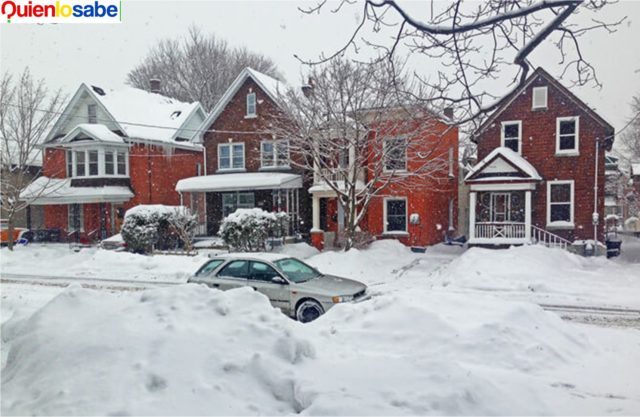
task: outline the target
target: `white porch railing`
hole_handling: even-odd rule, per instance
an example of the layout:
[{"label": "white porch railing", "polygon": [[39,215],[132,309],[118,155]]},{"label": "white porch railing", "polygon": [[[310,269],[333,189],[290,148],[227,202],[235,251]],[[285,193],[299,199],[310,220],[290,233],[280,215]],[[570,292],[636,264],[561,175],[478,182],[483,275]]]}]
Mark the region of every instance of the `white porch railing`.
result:
[{"label": "white porch railing", "polygon": [[533,243],[543,244],[548,247],[559,247],[563,249],[567,249],[567,247],[571,245],[571,242],[559,236],[549,232],[546,230],[538,227],[532,224],[531,229],[532,235],[531,235]]},{"label": "white porch railing", "polygon": [[474,237],[477,239],[524,239],[526,236],[526,227],[525,223],[507,222],[477,222],[475,225],[475,233]]}]

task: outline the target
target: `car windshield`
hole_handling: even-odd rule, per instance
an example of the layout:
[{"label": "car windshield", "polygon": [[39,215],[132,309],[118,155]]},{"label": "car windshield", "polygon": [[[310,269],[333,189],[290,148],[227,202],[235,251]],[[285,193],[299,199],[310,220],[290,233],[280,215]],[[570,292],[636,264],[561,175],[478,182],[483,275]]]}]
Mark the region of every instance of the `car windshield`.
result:
[{"label": "car windshield", "polygon": [[289,258],[276,261],[274,263],[290,281],[297,283],[305,282],[321,275],[317,270],[294,258]]}]

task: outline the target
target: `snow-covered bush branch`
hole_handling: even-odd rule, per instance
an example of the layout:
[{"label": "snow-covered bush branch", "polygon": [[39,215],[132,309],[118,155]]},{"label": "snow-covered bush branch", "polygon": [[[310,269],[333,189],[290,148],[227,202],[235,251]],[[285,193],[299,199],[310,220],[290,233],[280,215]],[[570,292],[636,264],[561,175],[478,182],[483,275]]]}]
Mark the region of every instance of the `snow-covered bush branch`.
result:
[{"label": "snow-covered bush branch", "polygon": [[238,209],[223,220],[218,234],[222,238],[226,245],[235,250],[246,252],[250,252],[263,251],[267,249],[267,239],[270,237],[283,237],[290,217],[285,213],[277,213],[267,212],[261,209],[255,208],[253,209]]}]

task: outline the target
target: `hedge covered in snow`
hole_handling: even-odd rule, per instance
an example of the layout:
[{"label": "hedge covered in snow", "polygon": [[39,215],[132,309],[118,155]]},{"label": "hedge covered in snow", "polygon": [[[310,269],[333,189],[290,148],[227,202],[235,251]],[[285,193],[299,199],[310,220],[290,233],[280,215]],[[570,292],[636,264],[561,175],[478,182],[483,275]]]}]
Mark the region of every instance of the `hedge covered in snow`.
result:
[{"label": "hedge covered in snow", "polygon": [[130,251],[137,253],[150,253],[155,249],[173,249],[181,246],[185,246],[190,249],[191,240],[196,227],[195,217],[191,215],[186,207],[182,206],[148,205],[139,205],[127,210],[121,232],[122,237]]},{"label": "hedge covered in snow", "polygon": [[218,233],[226,245],[235,250],[246,252],[265,251],[268,237],[279,237],[284,236],[289,218],[286,213],[271,213],[258,208],[251,209],[238,209],[223,220]]}]

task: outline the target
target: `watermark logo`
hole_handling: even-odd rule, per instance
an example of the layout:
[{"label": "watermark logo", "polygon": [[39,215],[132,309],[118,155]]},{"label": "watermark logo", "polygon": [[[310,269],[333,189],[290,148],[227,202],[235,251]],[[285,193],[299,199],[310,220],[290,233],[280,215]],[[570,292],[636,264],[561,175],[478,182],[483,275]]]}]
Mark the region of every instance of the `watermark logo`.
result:
[{"label": "watermark logo", "polygon": [[122,0],[0,0],[0,23],[22,24],[65,23],[119,23],[122,19]]}]

